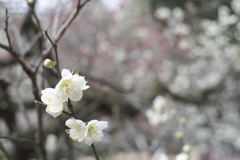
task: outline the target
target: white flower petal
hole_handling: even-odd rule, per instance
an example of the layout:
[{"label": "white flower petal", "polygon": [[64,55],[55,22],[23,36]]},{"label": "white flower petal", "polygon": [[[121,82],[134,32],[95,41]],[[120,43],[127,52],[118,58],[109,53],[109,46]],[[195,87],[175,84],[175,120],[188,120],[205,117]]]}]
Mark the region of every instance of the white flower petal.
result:
[{"label": "white flower petal", "polygon": [[61,85],[63,81],[63,79],[61,80],[60,81],[56,86],[55,89],[56,90],[56,94],[58,98],[61,102],[63,102],[67,101],[68,97],[66,93],[64,92],[62,87],[61,86]]},{"label": "white flower petal", "polygon": [[90,146],[93,142],[91,138],[90,137],[86,137],[85,140],[86,144]]},{"label": "white flower petal", "polygon": [[95,133],[93,137],[94,141],[98,142],[99,140],[100,142],[103,137],[103,132],[99,130],[99,132],[98,130],[96,135]]},{"label": "white flower petal", "polygon": [[92,120],[88,122],[87,126],[89,126],[98,122],[98,120]]},{"label": "white flower petal", "polygon": [[64,109],[65,108],[55,109],[54,107],[54,109],[50,107],[47,107],[46,110],[47,113],[51,115],[55,118],[59,116],[62,112]]},{"label": "white flower petal", "polygon": [[50,93],[48,94],[54,93],[55,95],[55,89],[53,88],[47,88],[41,91],[42,94],[45,94]]},{"label": "white flower petal", "polygon": [[72,139],[77,141],[80,142],[84,140],[83,132],[81,131],[79,131],[75,129],[70,129],[69,134]]},{"label": "white flower petal", "polygon": [[82,90],[79,90],[77,93],[76,91],[71,94],[73,95],[70,94],[68,95],[71,100],[74,101],[78,101],[82,98],[83,94],[82,95]]},{"label": "white flower petal", "polygon": [[76,122],[74,118],[70,118],[72,119],[68,119],[65,123],[65,125],[69,127],[70,128],[74,128],[76,126]]},{"label": "white flower petal", "polygon": [[42,95],[41,98],[42,102],[43,102],[47,104],[49,104],[51,99],[53,99],[55,96],[55,89],[51,88],[46,88],[46,89],[41,91]]},{"label": "white flower petal", "polygon": [[104,121],[99,121],[96,125],[100,131],[101,130],[102,130],[108,127],[108,122]]},{"label": "white flower petal", "polygon": [[85,140],[87,138],[88,134],[88,126],[87,126],[84,132],[84,134]]},{"label": "white flower petal", "polygon": [[84,85],[80,88],[83,90],[85,90],[89,88],[91,86],[85,85]]},{"label": "white flower petal", "polygon": [[82,126],[83,127],[84,126],[85,128],[86,124],[82,121],[80,120],[75,120],[75,121],[77,124]]},{"label": "white flower petal", "polygon": [[64,92],[59,92],[58,91],[57,96],[59,100],[59,101],[64,102],[66,102],[68,99],[67,93],[66,95]]},{"label": "white flower petal", "polygon": [[81,86],[85,85],[87,83],[85,79],[83,78],[85,77],[80,76],[75,74],[72,79],[74,84],[80,87]]},{"label": "white flower petal", "polygon": [[62,77],[63,78],[68,76],[72,76],[72,73],[67,69],[63,69],[61,73]]}]

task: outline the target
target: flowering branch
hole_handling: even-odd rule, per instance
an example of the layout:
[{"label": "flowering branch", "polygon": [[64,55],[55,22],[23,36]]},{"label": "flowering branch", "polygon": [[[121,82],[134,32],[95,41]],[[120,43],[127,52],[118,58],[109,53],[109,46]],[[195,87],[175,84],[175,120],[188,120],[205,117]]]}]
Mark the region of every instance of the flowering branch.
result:
[{"label": "flowering branch", "polygon": [[[5,28],[3,29],[5,30],[8,42],[8,46],[0,43],[0,48],[4,49],[10,53],[17,63],[19,63],[31,80],[32,86],[32,91],[36,101],[35,100],[36,105],[45,105],[46,102],[42,103],[39,101],[42,99],[39,94],[39,90],[37,80],[37,76],[39,72],[39,69],[42,63],[42,61],[48,57],[53,46],[55,52],[56,62],[57,62],[55,68],[57,70],[58,76],[61,82],[62,76],[60,72],[59,62],[57,48],[57,43],[62,37],[66,30],[77,16],[82,8],[86,3],[91,0],[87,0],[81,4],[81,0],[78,0],[78,3],[76,9],[63,24],[61,28],[58,31],[55,41],[51,40],[46,30],[45,34],[52,45],[47,46],[45,50],[42,52],[42,56],[39,62],[35,65],[35,69],[32,69],[28,63],[24,58],[27,53],[21,55],[21,54],[13,49],[13,48],[8,30],[8,11],[6,10]],[[101,130],[105,129],[107,126],[107,122],[94,120],[87,123],[83,123],[87,126],[85,132],[89,132],[84,137],[87,144],[92,146],[96,159],[99,160],[96,150],[93,143],[101,140],[103,135]],[[67,102],[67,105],[70,111],[69,112],[62,110],[60,114],[63,112],[65,114],[78,119],[77,115],[74,113],[73,106],[71,101],[79,101],[82,97],[82,91],[88,88],[90,86],[84,85],[87,83],[84,78],[77,74],[73,74],[75,75],[71,75],[71,78],[75,78],[74,81],[77,81],[79,89],[75,90],[76,87],[70,88],[77,92],[77,95],[71,94],[76,97],[71,97],[64,99],[64,102],[59,102],[56,106],[60,107],[60,109],[64,108],[63,103]],[[44,137],[42,119],[43,107],[38,107],[38,128],[37,141],[33,144],[39,147],[41,159],[46,160],[46,151],[44,145]],[[2,138],[8,139],[12,141],[19,142],[28,142],[24,140],[6,136],[0,136]],[[96,140],[92,141],[88,141],[95,137],[90,137],[96,130],[99,134]],[[36,20],[37,25],[41,31],[40,21],[34,12],[33,16]],[[39,39],[43,34],[39,34],[30,46],[29,51],[35,43],[37,39]],[[48,106],[46,109],[47,113],[51,112]],[[69,88],[62,88],[64,92]],[[0,147],[5,154],[4,149],[3,150],[1,145]],[[45,90],[46,93],[50,90]],[[92,126],[88,127],[90,123]],[[63,86],[66,87],[72,87],[70,86]],[[102,128],[98,129],[98,127],[99,126]],[[93,132],[92,129],[96,129]],[[58,116],[57,114],[53,116]],[[56,96],[58,95],[53,95]]]},{"label": "flowering branch", "polygon": [[[62,74],[61,74],[59,65],[57,47],[56,43],[53,43],[46,30],[45,34],[52,45],[54,49],[55,53],[56,60],[57,65],[53,65],[53,67],[57,70],[60,81],[54,89],[49,88],[42,91],[43,95],[42,100],[50,106],[54,104],[53,108],[57,107],[55,105],[58,104],[61,106],[63,105],[59,104],[60,101],[55,101],[55,103],[53,103],[47,98],[44,95],[54,97],[49,99],[51,99],[60,98],[63,102],[67,95],[67,105],[71,113],[62,110],[62,112],[74,118],[74,121],[73,119],[69,119],[65,124],[74,130],[74,134],[71,133],[67,130],[67,133],[70,133],[71,138],[80,142],[84,139],[85,136],[86,140],[86,144],[91,145],[92,149],[93,149],[96,160],[99,160],[99,157],[97,153],[93,142],[101,140],[102,136],[103,133],[102,133],[101,129],[105,129],[107,127],[107,123],[95,120],[90,121],[89,124],[81,121],[74,112],[72,102],[71,104],[71,99],[77,101],[81,99],[82,95],[82,90],[89,88],[89,86],[85,86],[86,82],[83,77],[81,77],[77,74],[72,75],[72,74],[69,70],[63,69]],[[61,115],[61,110],[52,110],[52,111],[47,107],[46,111],[50,113],[55,117],[59,115],[59,112]],[[49,67],[49,62],[51,65],[51,61],[47,60],[44,61],[46,62],[45,67]],[[80,126],[81,130],[73,128],[71,127],[81,124]],[[73,125],[77,121],[79,122],[75,125]],[[88,135],[88,132],[90,132],[90,135]],[[91,137],[93,135],[96,137]],[[90,126],[90,129],[87,128]],[[59,92],[61,93],[57,93],[57,91]],[[36,103],[40,103],[38,102],[36,101]],[[80,86],[78,85],[81,84]],[[86,132],[87,134],[84,133]]]},{"label": "flowering branch", "polygon": [[[45,34],[46,36],[52,45],[53,46],[56,60],[56,66],[53,67],[56,68],[58,75],[60,81],[62,77],[61,74],[60,69],[58,56],[57,45],[58,44],[54,43],[53,42],[49,35],[48,34],[47,30],[46,29]],[[67,105],[70,111],[71,111],[71,115],[70,114],[70,113],[65,111],[65,114],[67,114],[75,118],[78,119],[78,118],[74,112],[73,107],[73,106],[70,99],[68,97],[68,101]]]},{"label": "flowering branch", "polygon": [[22,67],[25,72],[30,76],[32,75],[32,71],[25,62],[23,58],[17,55],[20,55],[10,47],[0,43],[0,48],[1,48],[9,52],[12,56]]}]

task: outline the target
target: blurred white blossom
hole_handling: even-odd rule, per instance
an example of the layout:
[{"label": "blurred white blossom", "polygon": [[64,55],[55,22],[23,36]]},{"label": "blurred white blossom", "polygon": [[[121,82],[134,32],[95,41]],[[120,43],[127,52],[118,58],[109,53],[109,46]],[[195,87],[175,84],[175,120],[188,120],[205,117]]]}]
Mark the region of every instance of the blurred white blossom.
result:
[{"label": "blurred white blossom", "polygon": [[168,156],[162,151],[159,149],[157,150],[156,151],[153,156],[152,160],[169,160]]},{"label": "blurred white blossom", "polygon": [[236,14],[240,15],[240,0],[234,0],[231,2],[231,6],[233,10]]},{"label": "blurred white blossom", "polygon": [[177,7],[173,9],[172,14],[173,18],[174,18],[179,21],[182,21],[184,19],[185,15],[184,11],[179,7]]},{"label": "blurred white blossom", "polygon": [[154,14],[157,19],[164,20],[168,19],[171,15],[171,10],[169,8],[165,7],[159,7],[155,12],[155,14]]},{"label": "blurred white blossom", "polygon": [[183,152],[179,154],[175,157],[175,160],[189,160],[189,158],[188,154],[187,154]]},{"label": "blurred white blossom", "polygon": [[165,97],[158,95],[153,101],[153,105],[151,109],[149,109],[146,111],[146,115],[150,124],[154,126],[159,125],[157,124],[163,123],[169,119],[169,113],[164,110],[164,109],[166,106],[167,101]]},{"label": "blurred white blossom", "polygon": [[45,143],[47,152],[51,152],[49,153],[56,151],[57,150],[57,146],[56,148],[58,141],[58,140],[56,136],[57,135],[52,134],[48,134],[50,135],[47,135],[46,140],[46,145]]},{"label": "blurred white blossom", "polygon": [[188,35],[190,32],[190,27],[187,25],[182,23],[178,23],[177,25],[176,23],[174,30],[175,34],[184,35]]}]

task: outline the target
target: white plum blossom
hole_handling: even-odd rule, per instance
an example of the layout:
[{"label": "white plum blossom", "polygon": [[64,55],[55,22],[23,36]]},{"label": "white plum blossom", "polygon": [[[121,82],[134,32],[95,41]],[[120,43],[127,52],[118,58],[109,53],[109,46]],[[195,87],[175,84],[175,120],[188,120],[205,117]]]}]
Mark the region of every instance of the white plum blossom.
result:
[{"label": "white plum blossom", "polygon": [[103,139],[103,134],[102,130],[108,127],[108,122],[104,121],[93,120],[91,121],[86,125],[86,123],[80,120],[72,118],[71,118],[66,121],[65,125],[69,127],[71,129],[66,130],[70,137],[74,140],[80,142],[84,140],[85,139],[87,145],[91,145],[92,143],[101,141],[102,137]]},{"label": "white plum blossom", "polygon": [[179,154],[175,157],[175,160],[189,160],[189,158],[188,154],[187,154],[183,152]]},{"label": "white plum blossom", "polygon": [[58,140],[56,135],[54,134],[50,134],[48,135],[47,135],[46,139],[46,143],[45,144],[46,150],[49,154],[54,152],[58,149],[57,148],[56,146],[58,145]]},{"label": "white plum blossom", "polygon": [[160,7],[155,11],[154,15],[157,19],[164,20],[168,19],[171,15],[171,10],[169,8],[165,7]]},{"label": "white plum blossom", "polygon": [[59,100],[56,93],[56,90],[52,88],[47,88],[41,91],[42,95],[41,97],[42,103],[43,101],[46,105],[47,104],[46,112],[53,116],[54,118],[60,115],[64,109],[64,104],[60,101]]},{"label": "white plum blossom", "polygon": [[87,83],[84,77],[80,76],[79,74],[75,74],[73,75],[69,70],[65,69],[63,69],[61,74],[62,76],[62,78],[56,86],[55,88],[57,93],[57,95],[60,101],[63,102],[67,101],[68,97],[69,98],[73,101],[79,101],[82,97],[82,91],[87,89],[90,87],[85,84]]},{"label": "white plum blossom", "polygon": [[76,141],[80,142],[84,140],[84,133],[86,130],[86,125],[83,121],[72,118],[70,119],[68,119],[65,124],[65,125],[69,127],[71,129],[66,130],[70,137],[75,141]]},{"label": "white plum blossom", "polygon": [[90,145],[95,142],[101,141],[102,137],[103,139],[103,134],[102,130],[108,127],[108,122],[104,121],[92,120],[89,122],[88,122],[86,131],[84,133],[85,140],[87,145]]},{"label": "white plum blossom", "polygon": [[154,126],[157,126],[158,124],[166,122],[169,118],[169,114],[166,110],[165,107],[166,109],[167,100],[166,98],[160,95],[158,95],[153,101],[153,105],[151,109],[149,109],[146,111],[146,115],[150,124]]}]

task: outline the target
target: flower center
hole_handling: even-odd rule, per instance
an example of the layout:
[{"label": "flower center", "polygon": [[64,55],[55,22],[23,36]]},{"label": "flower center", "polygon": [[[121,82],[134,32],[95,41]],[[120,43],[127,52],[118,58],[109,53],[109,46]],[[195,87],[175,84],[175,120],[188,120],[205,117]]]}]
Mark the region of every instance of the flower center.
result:
[{"label": "flower center", "polygon": [[61,87],[62,85],[62,89],[64,93],[68,93],[72,91],[74,88],[74,86],[71,82],[71,80],[66,80],[62,83]]},{"label": "flower center", "polygon": [[81,131],[81,126],[79,125],[75,125],[75,128],[77,131]]},{"label": "flower center", "polygon": [[48,100],[48,105],[53,106],[55,106],[56,102],[56,98],[55,97],[53,98],[47,98]]},{"label": "flower center", "polygon": [[97,133],[96,131],[96,127],[95,129],[94,125],[90,125],[92,126],[89,126],[88,133],[90,137]]}]

